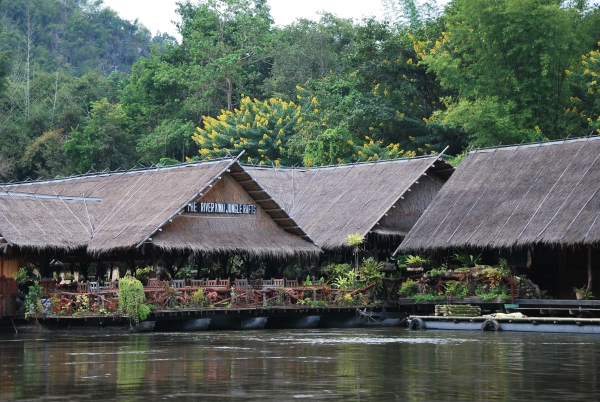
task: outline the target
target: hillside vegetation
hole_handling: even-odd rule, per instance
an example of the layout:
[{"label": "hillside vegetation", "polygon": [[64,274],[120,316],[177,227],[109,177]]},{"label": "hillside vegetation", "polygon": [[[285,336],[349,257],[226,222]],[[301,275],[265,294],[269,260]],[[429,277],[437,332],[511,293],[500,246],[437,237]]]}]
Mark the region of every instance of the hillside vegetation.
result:
[{"label": "hillside vegetation", "polygon": [[0,8],[0,180],[63,176],[74,173],[209,158],[246,151],[245,162],[273,165],[323,165],[427,154],[449,147],[448,153],[455,156],[468,147],[539,141],[600,133],[600,9],[586,0],[453,0],[442,10],[431,1],[420,7],[414,0],[384,0],[389,21],[352,21],[324,13],[319,21],[299,20],[280,29],[274,26],[266,0],[212,0],[179,4],[181,43],[164,34],[153,38],[144,26],[123,20],[96,0],[3,0]]}]

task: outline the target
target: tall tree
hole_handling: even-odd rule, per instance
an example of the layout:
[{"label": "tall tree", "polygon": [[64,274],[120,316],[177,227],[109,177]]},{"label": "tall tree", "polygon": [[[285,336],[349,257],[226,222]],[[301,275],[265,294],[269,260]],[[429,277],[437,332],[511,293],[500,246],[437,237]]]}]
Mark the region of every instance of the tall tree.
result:
[{"label": "tall tree", "polygon": [[186,52],[189,85],[192,95],[183,102],[192,113],[210,115],[222,109],[231,110],[239,103],[239,93],[250,93],[262,83],[264,66],[269,55],[269,43],[272,21],[266,0],[208,0],[195,7],[190,3],[181,4],[178,11],[182,17],[180,29],[183,38],[181,51]]},{"label": "tall tree", "polygon": [[355,43],[356,27],[352,20],[339,18],[331,14],[325,13],[318,22],[301,19],[284,28],[278,30],[274,33],[273,44],[272,65],[269,77],[265,78],[264,89],[266,96],[284,97],[290,99],[294,97],[296,85],[304,86],[309,79],[323,78],[331,73],[340,74],[348,70],[348,60]]},{"label": "tall tree", "polygon": [[97,170],[109,169],[128,168],[136,164],[135,151],[135,143],[129,129],[131,122],[123,110],[120,104],[111,105],[106,98],[96,102],[92,102],[92,110],[82,129],[76,129],[70,133],[70,138],[64,142],[63,147],[65,154],[68,158],[73,172],[85,172],[92,169]]},{"label": "tall tree", "polygon": [[436,73],[442,86],[457,92],[456,97],[444,99],[449,110],[436,112],[434,118],[446,125],[462,128],[470,134],[473,145],[495,145],[499,143],[513,143],[529,140],[563,137],[565,132],[564,112],[569,96],[566,72],[595,41],[592,34],[598,21],[588,10],[586,1],[538,0],[523,1],[519,0],[453,0],[447,10],[448,14],[446,29],[438,40],[429,42],[416,42],[415,47],[420,58],[430,71]]}]

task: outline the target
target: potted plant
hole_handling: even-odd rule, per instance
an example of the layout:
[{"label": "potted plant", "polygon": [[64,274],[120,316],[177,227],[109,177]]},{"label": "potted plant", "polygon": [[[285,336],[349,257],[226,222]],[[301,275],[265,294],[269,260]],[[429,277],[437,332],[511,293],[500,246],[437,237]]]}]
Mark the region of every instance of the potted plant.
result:
[{"label": "potted plant", "polygon": [[429,260],[421,257],[419,256],[408,255],[405,260],[405,264],[410,268],[421,268],[429,263]]},{"label": "potted plant", "polygon": [[586,300],[594,298],[593,293],[587,291],[587,288],[588,287],[584,286],[580,288],[574,287],[573,290],[577,300]]}]

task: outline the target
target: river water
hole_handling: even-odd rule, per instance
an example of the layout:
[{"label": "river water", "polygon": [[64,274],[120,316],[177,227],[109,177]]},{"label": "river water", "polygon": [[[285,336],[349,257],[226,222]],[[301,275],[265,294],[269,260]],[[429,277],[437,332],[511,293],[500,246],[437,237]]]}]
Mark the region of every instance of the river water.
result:
[{"label": "river water", "polygon": [[594,335],[582,335],[445,331],[409,331],[404,328],[376,329],[217,331],[190,333],[113,334],[98,333],[46,332],[34,334],[0,334],[0,400],[102,401],[211,400],[285,401],[298,399],[360,401],[366,400],[385,401],[548,401],[600,400],[600,338]]}]

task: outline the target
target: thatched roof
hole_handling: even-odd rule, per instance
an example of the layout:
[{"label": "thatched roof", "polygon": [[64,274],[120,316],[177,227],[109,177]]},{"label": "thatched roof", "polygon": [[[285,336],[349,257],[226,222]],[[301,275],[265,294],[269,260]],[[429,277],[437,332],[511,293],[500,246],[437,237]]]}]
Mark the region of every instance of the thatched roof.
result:
[{"label": "thatched roof", "polygon": [[100,199],[92,198],[54,196],[35,194],[26,194],[15,192],[0,192],[0,233],[6,243],[34,249],[45,248],[72,250],[85,247],[89,241],[92,232],[91,217],[96,215],[100,205]]},{"label": "thatched roof", "polygon": [[[228,158],[216,161],[132,171],[81,176],[58,180],[3,186],[10,196],[1,198],[6,199],[5,220],[0,222],[0,234],[14,245],[34,247],[38,249],[51,248],[69,249],[87,245],[88,252],[96,255],[121,250],[138,248],[145,244],[152,244],[150,237],[161,238],[161,232],[174,233],[179,225],[175,218],[183,211],[188,203],[210,194],[213,184],[220,182],[223,175],[234,175],[251,182],[250,178],[239,165],[236,159]],[[214,242],[200,244],[210,233],[180,241],[183,234],[173,237],[174,243],[170,244],[163,237],[159,247],[163,249],[187,249],[193,251],[224,251],[223,245],[231,238],[231,250],[244,250],[253,255],[277,255],[281,257],[297,255],[296,251],[303,253],[316,253],[320,251],[297,225],[288,219],[279,226],[273,224],[277,229],[277,233],[264,249],[253,249],[250,243],[233,242],[236,232],[243,229],[234,225],[222,225],[217,229],[222,240],[220,247],[211,248]],[[260,190],[252,194],[259,208],[268,209],[267,216],[281,217],[280,208],[256,183],[247,183],[251,188]],[[33,215],[25,212],[33,207],[14,203],[15,195],[20,195],[19,200],[28,200],[31,204],[38,203],[37,214]],[[70,208],[73,212],[71,217],[59,207],[65,203],[65,198],[73,198],[69,203],[77,205]],[[54,203],[55,207],[40,208],[40,197],[33,194],[46,194],[44,205]],[[22,236],[18,238],[15,228],[23,221],[29,226],[21,228]],[[75,220],[76,216],[87,223],[87,231]],[[71,239],[66,232],[77,230],[77,240]],[[97,201],[93,210],[89,208],[91,198]],[[66,228],[64,235],[59,229],[61,224]],[[21,208],[23,216],[14,214]],[[196,223],[186,230],[200,227]],[[282,238],[279,250],[276,244]],[[229,237],[223,232],[229,230]],[[51,218],[56,210],[55,219]],[[244,184],[240,184],[244,193]],[[204,224],[204,229],[211,226]]]},{"label": "thatched roof", "polygon": [[470,152],[405,239],[397,251],[430,250],[452,248],[509,248],[535,244],[558,245],[593,244],[600,242],[600,137],[587,138],[489,149]]},{"label": "thatched roof", "polygon": [[[438,157],[419,157],[421,158],[401,159],[327,167],[307,168],[268,168],[253,166],[244,166],[247,172],[264,188],[310,236],[323,249],[335,249],[347,247],[346,239],[349,234],[359,233],[365,236],[370,232],[377,232],[392,207],[403,199],[420,182],[428,182],[441,177],[445,180],[453,171],[453,167]],[[380,234],[387,235],[405,235],[409,228],[397,230],[387,227]],[[440,184],[434,184],[435,192],[439,190]]]}]

